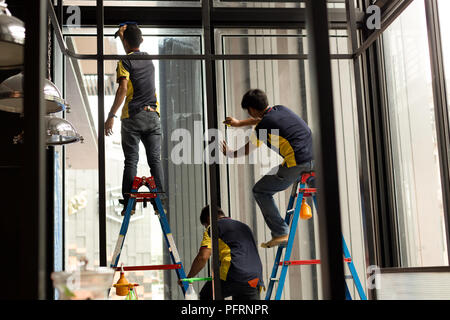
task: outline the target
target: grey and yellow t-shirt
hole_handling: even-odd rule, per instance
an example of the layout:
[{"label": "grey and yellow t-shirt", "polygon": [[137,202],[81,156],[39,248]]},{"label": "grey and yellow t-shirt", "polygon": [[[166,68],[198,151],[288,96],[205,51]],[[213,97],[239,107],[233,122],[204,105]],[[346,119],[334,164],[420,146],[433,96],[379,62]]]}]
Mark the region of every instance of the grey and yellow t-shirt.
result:
[{"label": "grey and yellow t-shirt", "polygon": [[[150,106],[156,109],[156,110],[159,115],[159,105],[157,101],[155,82],[155,68],[153,62],[150,60],[127,60],[125,59],[118,62],[116,71],[117,75],[117,83],[122,78],[126,78],[128,81],[128,85],[125,103],[122,112],[121,119],[132,117],[141,111],[142,111],[145,106]],[[147,53],[138,51],[130,52],[129,55],[147,55]]]},{"label": "grey and yellow t-shirt", "polygon": [[289,167],[293,167],[312,160],[313,158],[313,152],[312,133],[310,129],[303,119],[302,119],[292,111],[286,107],[281,105],[277,105],[267,109],[260,122],[256,125],[255,129],[250,138],[251,143],[258,147],[264,143],[278,152],[284,159],[283,165]]},{"label": "grey and yellow t-shirt", "polygon": [[[263,287],[264,283],[262,277],[262,265],[252,231],[247,225],[239,221],[228,218],[223,218],[218,220],[219,240],[218,238],[220,267],[220,279],[225,281],[245,283],[252,287]],[[212,242],[210,234],[210,226],[204,232],[201,247],[212,249]]]}]

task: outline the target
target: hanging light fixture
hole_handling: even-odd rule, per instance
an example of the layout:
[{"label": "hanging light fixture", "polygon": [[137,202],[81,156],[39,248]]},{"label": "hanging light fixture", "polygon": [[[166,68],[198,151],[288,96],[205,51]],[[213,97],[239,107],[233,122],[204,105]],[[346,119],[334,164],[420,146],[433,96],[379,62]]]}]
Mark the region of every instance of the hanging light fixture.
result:
[{"label": "hanging light fixture", "polygon": [[46,119],[46,129],[47,127],[46,139],[47,145],[57,145],[73,143],[79,141],[83,142],[83,137],[79,135],[75,128],[73,127],[71,123],[65,120],[60,118],[47,116]]},{"label": "hanging light fixture", "polygon": [[[23,73],[20,73],[7,79],[0,84],[0,110],[15,113],[23,113]],[[69,109],[67,102],[63,99],[61,94],[57,87],[48,79],[44,79],[44,95],[46,111],[47,114]]]},{"label": "hanging light fixture", "polygon": [[[74,143],[79,141],[82,143],[84,142],[84,138],[80,135],[78,133],[71,123],[61,118],[47,116],[45,117],[46,135],[46,146],[59,145]],[[13,144],[20,144],[24,143],[25,133],[22,131],[21,133],[13,137]]]},{"label": "hanging light fixture", "polygon": [[15,69],[23,66],[24,56],[25,32],[24,22],[12,16],[11,15],[4,0],[0,0],[0,69]]}]

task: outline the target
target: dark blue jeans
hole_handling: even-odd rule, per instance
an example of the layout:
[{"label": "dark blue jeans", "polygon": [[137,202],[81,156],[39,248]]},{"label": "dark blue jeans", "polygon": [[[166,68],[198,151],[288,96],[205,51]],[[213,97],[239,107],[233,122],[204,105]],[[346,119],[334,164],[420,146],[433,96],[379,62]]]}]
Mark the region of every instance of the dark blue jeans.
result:
[{"label": "dark blue jeans", "polygon": [[[258,288],[254,288],[250,286],[246,283],[238,283],[229,281],[225,281],[221,280],[221,289],[223,297],[224,298],[231,296],[233,300],[260,300],[260,293]],[[208,280],[200,291],[199,296],[199,300],[213,300],[212,289],[212,282]]]},{"label": "dark blue jeans", "polygon": [[309,161],[293,167],[289,168],[281,165],[271,170],[271,174],[264,175],[253,187],[253,195],[262,213],[267,225],[271,231],[272,237],[277,237],[287,235],[289,232],[289,227],[285,221],[281,216],[278,208],[273,198],[273,195],[288,188],[295,182],[300,179],[302,173],[312,171],[314,168],[314,161]]},{"label": "dark blue jeans", "polygon": [[[121,128],[121,136],[122,148],[125,156],[123,177],[122,184],[122,193],[125,201],[124,206],[126,207],[129,197],[130,196],[125,194],[130,192],[132,187],[133,181],[137,173],[137,166],[139,159],[139,142],[142,141],[146,151],[147,161],[151,171],[151,175],[154,177],[157,189],[161,192],[165,192],[164,185],[164,179],[161,161],[161,125],[159,115],[155,112],[147,111],[143,110],[131,118],[122,119]],[[160,195],[161,200],[165,198],[163,195]]]}]

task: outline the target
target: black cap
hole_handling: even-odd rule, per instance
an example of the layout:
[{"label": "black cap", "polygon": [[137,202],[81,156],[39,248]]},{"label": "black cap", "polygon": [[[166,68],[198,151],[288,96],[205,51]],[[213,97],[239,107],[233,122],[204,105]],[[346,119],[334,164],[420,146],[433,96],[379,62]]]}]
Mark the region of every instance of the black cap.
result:
[{"label": "black cap", "polygon": [[[131,24],[137,25],[137,22],[127,21],[128,22],[124,22],[119,24],[119,28],[125,25],[133,25]],[[114,35],[114,38],[117,38],[119,35],[119,30],[117,30]]]}]

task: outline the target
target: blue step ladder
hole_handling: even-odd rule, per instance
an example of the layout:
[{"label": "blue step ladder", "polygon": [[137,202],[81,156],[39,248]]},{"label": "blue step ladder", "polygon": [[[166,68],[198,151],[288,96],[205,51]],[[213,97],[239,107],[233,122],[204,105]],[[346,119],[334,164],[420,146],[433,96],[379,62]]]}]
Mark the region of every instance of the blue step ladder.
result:
[{"label": "blue step ladder", "polygon": [[[130,270],[148,270],[169,269],[173,269],[177,272],[178,279],[185,279],[186,275],[168,222],[165,212],[158,194],[159,194],[153,177],[135,177],[133,183],[123,220],[116,245],[111,262],[110,267],[117,270],[118,263],[129,224],[132,210],[134,210],[136,202],[144,202],[144,207],[146,206],[147,202],[153,199],[158,210],[154,213],[158,215],[159,220],[166,243],[168,247],[173,265],[153,266],[156,268],[148,267],[135,267],[123,268]],[[184,296],[189,286],[189,282],[182,282],[182,289]],[[146,185],[150,192],[138,192],[139,188]]]},{"label": "blue step ladder", "polygon": [[[286,278],[288,267],[294,265],[307,265],[320,264],[320,260],[306,260],[292,261],[290,260],[302,204],[303,198],[312,197],[317,209],[316,188],[307,188],[308,181],[315,176],[314,172],[308,173],[303,173],[299,181],[294,184],[291,194],[285,218],[285,222],[290,226],[290,230],[287,244],[281,245],[278,247],[270,280],[267,291],[265,300],[270,300],[271,298],[275,283],[278,282],[275,299],[280,301]],[[349,278],[353,279],[358,293],[361,300],[367,300],[364,290],[362,286],[343,235],[342,235],[344,260],[347,264],[350,271]],[[347,301],[352,299],[347,283],[345,281],[346,295]],[[279,278],[277,276],[279,266],[282,266]],[[284,260],[281,261],[284,249]]]}]

